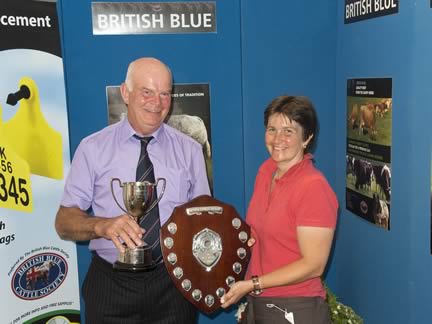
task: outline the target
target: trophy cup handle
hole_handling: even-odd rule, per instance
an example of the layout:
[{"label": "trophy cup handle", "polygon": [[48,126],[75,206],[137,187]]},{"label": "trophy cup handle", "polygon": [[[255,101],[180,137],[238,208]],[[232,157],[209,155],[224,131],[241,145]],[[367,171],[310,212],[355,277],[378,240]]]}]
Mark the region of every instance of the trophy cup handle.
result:
[{"label": "trophy cup handle", "polygon": [[159,182],[159,181],[163,181],[163,185],[162,190],[160,194],[158,194],[158,196],[157,200],[155,200],[147,210],[146,213],[147,214],[158,204],[162,197],[164,193],[166,185],[166,179],[164,178],[158,178],[155,184],[155,186],[156,188]]},{"label": "trophy cup handle", "polygon": [[130,215],[119,203],[116,198],[113,188],[113,184],[116,180],[118,182],[120,187],[123,187],[121,183],[120,179],[116,178],[112,178],[111,183],[111,189],[112,195],[116,203],[121,210],[126,214]]}]

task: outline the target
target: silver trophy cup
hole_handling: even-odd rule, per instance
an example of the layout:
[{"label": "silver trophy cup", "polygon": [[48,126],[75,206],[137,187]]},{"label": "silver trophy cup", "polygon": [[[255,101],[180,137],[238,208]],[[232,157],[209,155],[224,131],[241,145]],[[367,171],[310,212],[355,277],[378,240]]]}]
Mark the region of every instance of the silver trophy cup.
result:
[{"label": "silver trophy cup", "polygon": [[[111,181],[111,190],[113,197],[119,208],[131,217],[135,221],[139,224],[143,218],[147,216],[152,209],[159,203],[165,191],[166,181],[164,178],[158,178],[154,184],[147,181],[141,182],[127,182],[123,183],[117,178],[113,178]],[[125,252],[119,254],[118,259],[113,266],[115,269],[129,271],[144,271],[153,268],[155,265],[152,260],[152,247],[145,242],[143,246],[134,248],[129,248],[123,243],[125,247]],[[122,188],[124,209],[118,201],[115,195],[113,186],[114,182],[118,182],[120,187]],[[157,199],[153,201],[153,199],[157,186],[161,180],[163,182],[162,189]]]}]

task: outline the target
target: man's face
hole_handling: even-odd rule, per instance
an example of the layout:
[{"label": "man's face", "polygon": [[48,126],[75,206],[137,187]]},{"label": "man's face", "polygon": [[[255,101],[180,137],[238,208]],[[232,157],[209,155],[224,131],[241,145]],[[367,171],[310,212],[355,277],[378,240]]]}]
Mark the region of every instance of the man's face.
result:
[{"label": "man's face", "polygon": [[126,84],[122,84],[121,91],[123,99],[128,107],[128,118],[131,125],[137,132],[143,135],[150,134],[157,130],[164,120],[169,112],[171,104],[171,96],[172,86],[170,73],[162,66],[151,66],[137,67],[128,82],[129,88]]}]

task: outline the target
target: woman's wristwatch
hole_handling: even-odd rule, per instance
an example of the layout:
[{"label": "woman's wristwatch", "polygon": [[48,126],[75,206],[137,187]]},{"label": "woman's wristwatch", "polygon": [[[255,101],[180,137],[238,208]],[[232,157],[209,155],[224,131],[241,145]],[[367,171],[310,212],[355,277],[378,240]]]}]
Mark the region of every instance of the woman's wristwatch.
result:
[{"label": "woman's wristwatch", "polygon": [[260,295],[263,291],[263,289],[261,287],[260,281],[258,276],[256,275],[254,275],[251,277],[253,285],[253,289],[251,293],[254,295]]}]

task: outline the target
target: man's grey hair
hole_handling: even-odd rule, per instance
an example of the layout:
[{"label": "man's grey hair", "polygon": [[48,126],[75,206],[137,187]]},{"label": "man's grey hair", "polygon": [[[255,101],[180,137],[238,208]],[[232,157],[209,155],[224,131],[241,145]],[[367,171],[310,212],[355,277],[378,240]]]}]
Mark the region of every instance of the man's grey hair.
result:
[{"label": "man's grey hair", "polygon": [[[138,59],[131,62],[128,67],[125,80],[126,88],[127,86],[128,91],[132,91],[133,89],[132,80],[132,76],[136,63],[141,59]],[[155,58],[149,57],[150,58],[145,58],[147,59],[156,61],[160,63],[166,68],[170,75],[172,80],[172,73],[169,67],[163,62]]]}]

